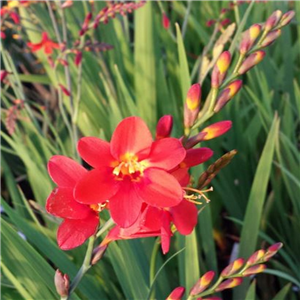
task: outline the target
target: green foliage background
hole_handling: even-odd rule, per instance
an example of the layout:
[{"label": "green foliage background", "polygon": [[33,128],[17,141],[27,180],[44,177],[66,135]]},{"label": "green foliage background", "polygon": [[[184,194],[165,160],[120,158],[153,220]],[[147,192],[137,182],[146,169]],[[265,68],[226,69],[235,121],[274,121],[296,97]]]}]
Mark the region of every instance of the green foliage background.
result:
[{"label": "green foliage background", "polygon": [[[300,288],[300,238],[300,199],[299,113],[300,109],[299,27],[300,2],[282,2],[254,3],[245,24],[244,30],[254,23],[261,23],[277,8],[284,12],[294,8],[296,17],[292,24],[283,29],[282,35],[267,51],[264,61],[244,76],[244,88],[219,114],[208,121],[206,125],[222,120],[232,120],[233,128],[226,135],[201,145],[213,148],[214,156],[205,166],[192,171],[197,175],[227,151],[237,149],[238,153],[230,165],[221,171],[213,181],[214,192],[209,195],[211,201],[199,216],[199,224],[193,233],[186,237],[175,234],[170,253],[165,256],[158,254],[157,269],[178,250],[185,249],[169,261],[153,283],[149,282],[149,265],[154,239],[123,241],[111,244],[103,259],[91,269],[73,295],[71,299],[146,299],[152,283],[157,299],[163,299],[178,285],[186,286],[187,291],[206,270],[218,271],[227,264],[234,243],[239,238],[239,256],[246,257],[267,243],[279,241],[285,245],[264,273],[249,287],[248,281],[231,296],[235,299],[251,299],[295,299],[299,293],[291,291],[291,285]],[[179,137],[182,133],[182,106],[188,87],[197,80],[198,72],[195,61],[209,41],[212,29],[205,26],[207,19],[217,18],[220,10],[227,2],[178,2],[161,2],[171,20],[171,29],[176,37],[175,42],[161,24],[161,14],[157,3],[151,1],[128,17],[117,17],[106,25],[101,24],[94,34],[94,38],[114,46],[113,50],[96,54],[85,52],[83,58],[82,78],[79,114],[77,124],[81,135],[109,139],[117,123],[126,116],[138,115],[145,119],[154,134],[157,119],[166,113],[174,116],[174,136]],[[56,231],[59,221],[46,214],[44,207],[48,194],[54,186],[47,173],[46,163],[53,154],[61,154],[76,158],[70,137],[57,107],[52,105],[40,94],[28,93],[29,84],[43,84],[49,91],[65,80],[63,67],[59,68],[59,78],[55,77],[42,51],[36,54],[45,69],[46,74],[20,74],[20,62],[32,69],[32,57],[19,52],[12,41],[4,39],[1,51],[3,68],[13,73],[10,77],[13,86],[7,90],[17,98],[27,100],[14,134],[10,136],[2,125],[2,173],[3,179],[2,206],[4,210],[1,221],[2,227],[2,299],[58,299],[53,280],[56,267],[73,279],[82,262],[86,245],[72,251],[62,252],[56,244]],[[55,36],[50,18],[45,6],[37,4],[20,10],[28,39],[34,42],[40,41],[40,32],[32,30],[36,25],[28,20],[34,12],[44,30]],[[78,1],[69,9],[65,9],[70,41],[75,40],[88,8],[88,2]],[[73,96],[78,92],[77,69],[70,59]],[[2,107],[6,109],[12,106],[11,99],[2,92]],[[233,18],[241,19],[249,5],[241,5]],[[208,94],[210,83],[208,77],[203,84],[203,95]],[[95,2],[96,12],[105,6],[105,2]],[[70,109],[68,97],[64,96],[65,106]],[[34,208],[29,203],[30,198],[37,202]],[[27,237],[25,242],[17,233],[21,232]],[[182,34],[182,26],[186,21],[186,30]]]}]

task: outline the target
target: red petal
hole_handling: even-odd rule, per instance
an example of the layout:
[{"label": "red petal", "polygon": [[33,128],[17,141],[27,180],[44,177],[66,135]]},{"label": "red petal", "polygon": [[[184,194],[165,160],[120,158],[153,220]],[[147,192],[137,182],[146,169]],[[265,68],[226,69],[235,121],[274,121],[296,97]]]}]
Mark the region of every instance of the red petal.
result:
[{"label": "red petal", "polygon": [[68,187],[73,188],[77,182],[81,179],[84,174],[86,174],[87,170],[75,161],[69,158],[64,156],[57,155],[52,157],[51,157],[48,163],[48,171],[53,181],[60,187]]},{"label": "red petal", "polygon": [[147,126],[141,118],[135,117],[129,117],[120,122],[113,134],[111,141],[111,152],[114,157],[118,159],[122,160],[122,156],[128,153],[138,156],[139,160],[146,158],[150,152],[152,141],[152,137],[150,132]]},{"label": "red petal", "polygon": [[138,196],[134,188],[134,184],[130,181],[124,180],[121,185],[119,190],[109,201],[109,205],[111,216],[115,223],[124,228],[131,226],[137,219],[141,211],[142,203],[141,199]]},{"label": "red petal", "polygon": [[138,194],[143,201],[152,206],[159,207],[170,207],[175,206],[181,202],[182,198],[182,190],[177,180],[171,175],[165,171],[153,168],[145,169],[144,176],[140,182],[136,183],[135,187]]},{"label": "red petal", "polygon": [[157,208],[155,207],[149,206],[146,208],[145,215],[145,221],[143,225],[143,230],[154,231],[160,231],[161,227],[162,218],[163,210]]},{"label": "red petal", "polygon": [[47,54],[51,55],[53,51],[52,46],[47,43],[44,47],[44,51],[46,55]]},{"label": "red petal", "polygon": [[63,250],[68,250],[72,249],[81,245],[91,236],[95,233],[99,224],[99,218],[97,214],[91,212],[86,219],[78,220],[71,220],[67,219],[63,221],[58,230],[57,235],[57,240],[59,247]]},{"label": "red petal", "polygon": [[188,172],[188,168],[179,168],[174,171],[173,170],[170,174],[175,177],[181,186],[185,187],[189,184],[190,180],[190,176]]},{"label": "red petal", "polygon": [[115,160],[111,154],[110,151],[110,144],[107,142],[95,137],[84,137],[79,140],[77,148],[80,155],[87,163],[96,168],[100,168],[102,167],[109,166],[111,162]]},{"label": "red petal", "polygon": [[115,195],[119,188],[119,182],[115,180],[110,170],[102,170],[100,171],[96,169],[89,172],[85,175],[82,178],[75,187],[74,196],[77,201],[84,204],[94,204],[101,203],[107,200],[114,195]]},{"label": "red petal", "polygon": [[203,129],[200,133],[206,133],[206,134],[202,140],[209,140],[217,137],[224,134],[229,130],[230,130],[232,126],[232,122],[230,121],[221,121],[216,123],[215,123]]},{"label": "red petal", "polygon": [[27,43],[28,47],[30,47],[33,52],[40,50],[43,45],[42,43],[38,43],[36,44],[29,42]]},{"label": "red petal", "polygon": [[164,254],[168,253],[170,246],[170,241],[172,234],[171,230],[170,229],[170,224],[171,220],[170,215],[168,212],[165,212],[162,219],[161,236],[161,246]]},{"label": "red petal", "polygon": [[193,230],[197,223],[198,217],[198,213],[197,208],[194,204],[189,202],[185,200],[183,200],[178,206],[174,207],[172,207],[170,211],[172,215],[173,219],[173,222],[176,227],[181,234],[186,235],[190,234]]},{"label": "red petal", "polygon": [[49,39],[47,32],[42,32],[42,42],[44,43],[48,41]]},{"label": "red petal", "polygon": [[159,168],[166,170],[170,170],[178,165],[185,158],[186,152],[184,148],[179,140],[175,138],[164,138],[153,143],[149,157],[145,162],[149,162],[150,167],[154,167]]},{"label": "red petal", "polygon": [[73,188],[57,188],[52,191],[47,200],[46,205],[46,210],[51,214],[58,217],[72,219],[82,219],[86,218],[91,211],[91,209],[86,205],[81,204],[74,200],[73,193]]},{"label": "red petal", "polygon": [[196,149],[190,149],[186,151],[186,156],[182,163],[180,163],[180,167],[183,168],[189,168],[200,164],[208,160],[213,155],[213,151],[211,149],[207,148],[198,148]]}]

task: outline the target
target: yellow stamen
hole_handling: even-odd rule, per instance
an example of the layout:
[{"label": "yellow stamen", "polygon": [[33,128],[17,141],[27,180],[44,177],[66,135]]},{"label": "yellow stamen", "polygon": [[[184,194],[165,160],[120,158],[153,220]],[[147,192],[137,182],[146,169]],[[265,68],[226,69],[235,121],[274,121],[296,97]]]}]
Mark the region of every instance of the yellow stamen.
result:
[{"label": "yellow stamen", "polygon": [[210,189],[203,190],[199,190],[189,187],[184,187],[183,189],[187,191],[191,191],[200,195],[193,195],[195,194],[189,195],[184,195],[184,198],[188,201],[195,204],[201,205],[203,203],[199,201],[196,201],[196,199],[201,199],[202,196],[205,200],[207,204],[208,202],[209,204],[210,200],[204,193],[208,192],[213,191],[213,187],[208,188]]}]

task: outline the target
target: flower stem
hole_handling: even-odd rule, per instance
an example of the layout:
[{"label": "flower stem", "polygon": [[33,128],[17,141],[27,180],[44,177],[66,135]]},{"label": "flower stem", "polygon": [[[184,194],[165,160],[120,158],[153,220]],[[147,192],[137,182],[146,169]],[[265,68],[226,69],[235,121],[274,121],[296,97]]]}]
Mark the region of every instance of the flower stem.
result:
[{"label": "flower stem", "polygon": [[[157,239],[156,239],[153,247],[150,262],[150,286],[152,285],[155,277],[156,271],[155,269],[156,265],[156,261],[158,250],[160,246],[159,240],[161,239],[159,238]],[[155,291],[153,288],[149,297],[149,299],[154,299],[155,297]]]}]

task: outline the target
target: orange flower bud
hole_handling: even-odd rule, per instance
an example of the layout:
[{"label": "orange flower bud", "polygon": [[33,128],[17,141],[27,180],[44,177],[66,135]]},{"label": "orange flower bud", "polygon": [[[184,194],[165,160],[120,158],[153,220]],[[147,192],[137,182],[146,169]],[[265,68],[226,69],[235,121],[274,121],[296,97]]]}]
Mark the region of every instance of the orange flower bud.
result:
[{"label": "orange flower bud", "polygon": [[243,278],[237,277],[238,278],[233,278],[226,280],[219,285],[216,289],[215,291],[217,292],[222,291],[226,289],[234,288],[235,287],[239,285],[243,282]]},{"label": "orange flower bud", "polygon": [[227,70],[228,70],[231,60],[231,55],[229,51],[224,51],[219,57],[214,67],[212,74],[211,82],[211,86],[214,88],[218,88],[221,84],[225,78]]},{"label": "orange flower bud", "polygon": [[268,31],[269,31],[277,25],[282,15],[282,12],[279,10],[277,10],[273,12],[267,20],[265,24],[265,30]]},{"label": "orange flower bud", "polygon": [[236,80],[229,84],[220,94],[217,100],[216,107],[215,105],[214,112],[219,112],[228,102],[230,100],[234,97],[241,88],[242,86],[242,80]]},{"label": "orange flower bud", "polygon": [[258,24],[254,24],[244,33],[240,46],[240,53],[242,54],[246,54],[252,47],[255,41],[259,35],[261,31],[261,26]]},{"label": "orange flower bud", "polygon": [[156,137],[157,141],[159,139],[165,138],[170,136],[173,125],[173,117],[170,115],[166,115],[162,117],[161,117],[158,122],[157,124],[156,131]]},{"label": "orange flower bud", "polygon": [[249,268],[242,273],[242,276],[248,276],[256,274],[263,272],[266,268],[266,265],[262,264],[258,265],[256,265]]},{"label": "orange flower bud", "polygon": [[170,25],[170,21],[166,14],[164,12],[163,14],[162,23],[164,28],[167,30],[169,29]]},{"label": "orange flower bud", "polygon": [[289,11],[283,15],[281,19],[279,24],[280,28],[285,26],[289,24],[294,17],[295,16],[295,12],[293,11]]},{"label": "orange flower bud", "polygon": [[200,105],[201,97],[201,88],[200,84],[193,84],[188,91],[187,96],[184,107],[184,126],[187,128],[191,127],[196,119],[198,114]]},{"label": "orange flower bud", "polygon": [[262,61],[266,53],[264,51],[260,50],[249,55],[244,61],[238,71],[238,74],[241,75],[245,73],[260,62]]},{"label": "orange flower bud", "polygon": [[229,277],[229,276],[234,274],[242,267],[244,263],[244,259],[240,258],[236,260],[229,265],[221,272],[221,276],[224,277]]},{"label": "orange flower bud", "polygon": [[265,256],[263,257],[263,261],[267,261],[272,257],[282,248],[283,244],[279,242],[279,243],[274,244],[269,247],[266,252]]},{"label": "orange flower bud", "polygon": [[63,275],[61,271],[58,268],[55,273],[54,281],[57,292],[61,297],[67,297],[69,293],[68,291],[69,289],[69,278],[67,274]]},{"label": "orange flower bud", "polygon": [[185,288],[183,287],[178,287],[174,289],[166,299],[167,300],[180,300],[183,296],[185,292]]},{"label": "orange flower bud", "polygon": [[232,122],[230,121],[219,121],[221,122],[217,122],[203,129],[199,134],[203,134],[202,135],[205,133],[202,140],[204,141],[212,139],[224,134],[225,133],[229,130],[230,130],[232,126]]},{"label": "orange flower bud", "polygon": [[66,0],[62,5],[62,6],[60,7],[65,8],[69,7],[73,5],[73,1],[71,0]]},{"label": "orange flower bud", "polygon": [[251,255],[247,261],[246,265],[252,265],[258,263],[262,259],[265,254],[265,250],[262,249],[255,252],[255,253]]},{"label": "orange flower bud", "polygon": [[205,290],[211,283],[215,275],[215,272],[211,271],[209,271],[203,275],[192,288],[190,292],[190,295],[194,295],[193,296],[198,294]]},{"label": "orange flower bud", "polygon": [[108,246],[108,244],[107,244],[103,246],[101,245],[97,246],[93,251],[91,261],[91,265],[95,265],[103,256],[106,251],[106,250]]},{"label": "orange flower bud", "polygon": [[271,44],[281,35],[281,29],[280,29],[273,31],[269,32],[263,41],[260,47],[263,48],[270,45]]}]

